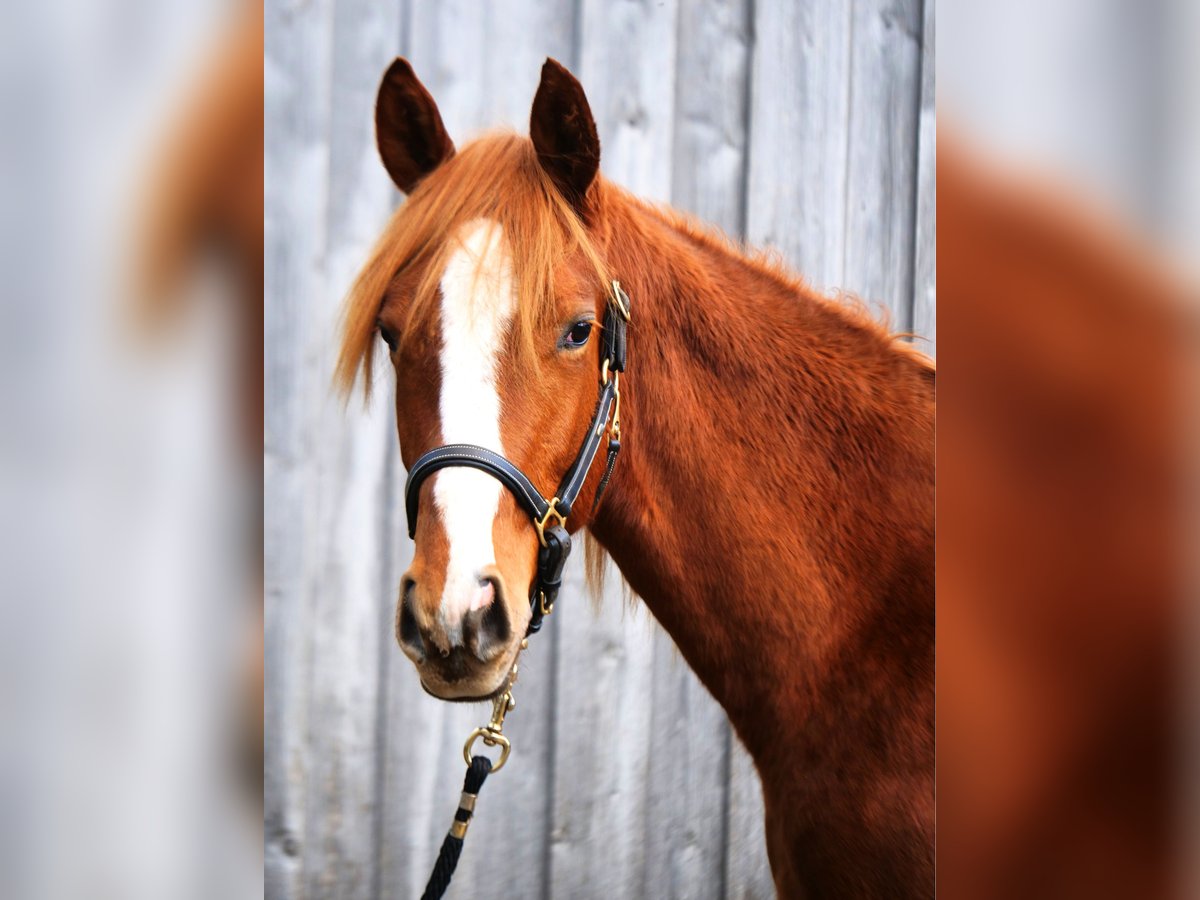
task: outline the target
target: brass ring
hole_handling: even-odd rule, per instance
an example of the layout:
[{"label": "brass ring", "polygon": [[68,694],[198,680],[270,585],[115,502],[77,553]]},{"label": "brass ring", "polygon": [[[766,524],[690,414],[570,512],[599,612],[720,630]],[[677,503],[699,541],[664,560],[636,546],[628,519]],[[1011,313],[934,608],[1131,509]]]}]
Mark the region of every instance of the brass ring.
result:
[{"label": "brass ring", "polygon": [[492,747],[500,746],[500,756],[491,769],[492,773],[498,772],[505,765],[511,751],[511,745],[507,737],[502,734],[495,733],[484,727],[478,727],[470,734],[464,746],[464,759],[469,767],[472,762],[472,747],[476,739],[482,737],[485,745]]},{"label": "brass ring", "polygon": [[544,516],[540,519],[534,519],[534,526],[538,537],[539,543],[543,548],[548,546],[547,542],[544,535],[544,530],[552,514],[557,519],[559,524],[565,527],[566,523],[566,519],[556,508],[556,504],[561,500],[557,496],[552,499]]}]

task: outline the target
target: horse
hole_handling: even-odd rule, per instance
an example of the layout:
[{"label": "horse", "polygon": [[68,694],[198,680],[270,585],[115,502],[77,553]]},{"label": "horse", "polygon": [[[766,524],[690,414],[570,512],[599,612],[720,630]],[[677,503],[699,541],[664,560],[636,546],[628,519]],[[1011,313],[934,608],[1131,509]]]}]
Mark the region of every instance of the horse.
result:
[{"label": "horse", "polygon": [[[404,59],[396,59],[383,76],[374,111],[378,149],[387,172],[407,199],[394,214],[348,294],[336,378],[347,394],[360,379],[370,391],[373,356],[382,340],[393,368],[400,454],[407,470],[444,445],[469,445],[520,470],[539,491],[549,490],[571,468],[593,417],[611,434],[615,423],[597,413],[597,387],[606,385],[614,290],[631,304],[619,402],[620,460],[616,467],[590,466],[563,528],[586,536],[591,564],[606,553],[725,711],[756,766],[763,785],[768,855],[779,896],[928,897],[934,892],[934,365],[856,305],[821,295],[770,257],[745,251],[712,229],[631,195],[599,173],[600,139],[582,86],[560,63],[547,59],[532,105],[529,136],[491,132],[455,148],[433,99]],[[491,699],[503,692],[535,614],[527,599],[539,570],[542,530],[499,474],[459,465],[429,474],[409,498],[415,556],[399,587],[395,637],[430,695],[456,701]]]}]

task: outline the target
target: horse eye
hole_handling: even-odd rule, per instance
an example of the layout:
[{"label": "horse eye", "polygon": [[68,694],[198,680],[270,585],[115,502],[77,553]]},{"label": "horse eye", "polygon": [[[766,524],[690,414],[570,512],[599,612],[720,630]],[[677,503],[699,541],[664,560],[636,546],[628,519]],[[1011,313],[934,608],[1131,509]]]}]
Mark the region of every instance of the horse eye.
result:
[{"label": "horse eye", "polygon": [[588,321],[582,321],[573,325],[563,338],[562,345],[566,348],[578,348],[584,346],[587,342],[591,334],[593,322]]},{"label": "horse eye", "polygon": [[397,339],[395,334],[381,323],[377,323],[377,327],[381,338],[388,346],[390,350],[394,352],[397,347]]}]

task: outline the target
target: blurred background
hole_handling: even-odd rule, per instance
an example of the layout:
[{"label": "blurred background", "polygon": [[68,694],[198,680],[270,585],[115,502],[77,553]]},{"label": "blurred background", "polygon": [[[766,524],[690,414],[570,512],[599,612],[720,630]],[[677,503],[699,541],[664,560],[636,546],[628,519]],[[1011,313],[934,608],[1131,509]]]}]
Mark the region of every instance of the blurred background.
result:
[{"label": "blurred background", "polygon": [[[506,126],[525,134],[542,63],[552,55],[580,77],[597,120],[605,175],[648,199],[671,203],[757,245],[772,247],[821,289],[852,291],[890,317],[896,330],[933,333],[932,5],[903,2],[591,2],[528,0],[498,3],[329,0],[302,5],[268,0],[266,39],[266,258],[267,894],[276,898],[417,896],[428,877],[461,788],[464,738],[487,719],[490,706],[446,704],[426,695],[394,640],[394,616],[401,575],[410,563],[390,373],[365,410],[356,397],[347,409],[330,387],[341,300],[400,197],[377,159],[372,123],[375,91],[390,60],[404,54],[437,102],[452,138],[460,145],[482,129]],[[523,657],[515,711],[505,722],[515,748],[508,766],[488,784],[450,891],[454,896],[655,897],[773,897],[766,859],[759,780],[719,709],[645,610],[624,604],[614,576],[596,614],[589,603],[577,552],[560,605]]]},{"label": "blurred background", "polygon": [[1200,728],[1200,566],[1200,323],[1196,277],[1200,269],[1200,74],[1196,53],[1200,3],[1172,0],[995,4],[963,0],[939,4],[938,89],[938,279],[939,283],[938,514],[938,887],[946,897],[1145,898],[1200,896]]},{"label": "blurred background", "polygon": [[261,889],[261,386],[262,130],[262,6],[250,1],[151,0],[89,3],[57,1],[0,5],[0,497],[0,897],[254,897]]}]

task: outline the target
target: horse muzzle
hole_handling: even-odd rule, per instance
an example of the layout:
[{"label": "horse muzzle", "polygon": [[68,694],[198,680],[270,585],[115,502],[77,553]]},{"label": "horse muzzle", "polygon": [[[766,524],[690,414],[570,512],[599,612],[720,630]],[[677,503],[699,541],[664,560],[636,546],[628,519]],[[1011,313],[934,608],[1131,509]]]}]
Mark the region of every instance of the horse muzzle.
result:
[{"label": "horse muzzle", "polygon": [[408,575],[404,578],[397,616],[396,636],[401,648],[417,668],[424,689],[433,696],[449,700],[487,699],[499,689],[517,651],[526,622],[514,623],[503,579],[497,571],[489,571],[479,581],[479,594],[463,605],[467,611],[449,618],[441,601],[434,607],[423,599],[420,584]]}]

